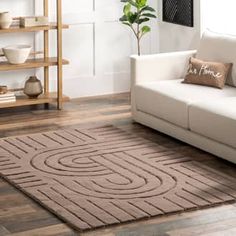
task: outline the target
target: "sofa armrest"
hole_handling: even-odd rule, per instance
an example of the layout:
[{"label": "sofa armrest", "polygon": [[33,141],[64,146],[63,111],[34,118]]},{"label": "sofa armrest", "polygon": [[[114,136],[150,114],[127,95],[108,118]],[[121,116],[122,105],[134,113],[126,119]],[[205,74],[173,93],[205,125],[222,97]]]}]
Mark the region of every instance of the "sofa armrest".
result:
[{"label": "sofa armrest", "polygon": [[190,57],[196,54],[195,49],[190,51],[186,51],[166,53],[162,53],[153,55],[135,56],[131,56],[131,85],[139,84],[145,82],[150,82],[160,80],[178,79],[184,77],[187,70],[188,65],[188,61]]}]

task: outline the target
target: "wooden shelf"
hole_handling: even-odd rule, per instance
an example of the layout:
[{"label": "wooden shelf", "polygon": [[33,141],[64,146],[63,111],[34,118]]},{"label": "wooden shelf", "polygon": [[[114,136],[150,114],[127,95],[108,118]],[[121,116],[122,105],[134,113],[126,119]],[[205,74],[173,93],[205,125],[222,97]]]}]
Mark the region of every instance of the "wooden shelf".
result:
[{"label": "wooden shelf", "polygon": [[[44,31],[53,30],[57,29],[57,24],[55,23],[51,23],[47,26],[43,26],[29,27],[24,28],[24,27],[17,26],[13,26],[8,29],[0,29],[0,34],[3,33],[12,33],[27,32],[31,32]],[[64,29],[68,29],[69,27],[69,25],[64,25],[66,24],[62,25],[63,30]]]},{"label": "wooden shelf", "polygon": [[[0,108],[13,107],[31,105],[42,104],[46,104],[56,102],[58,110],[61,110],[63,107],[63,101],[67,101],[63,95],[63,66],[70,63],[62,58],[62,35],[63,29],[69,28],[69,26],[62,23],[62,0],[57,0],[55,5],[56,15],[56,23],[51,23],[47,26],[28,27],[26,28],[18,26],[13,26],[8,29],[0,29],[0,34],[7,33],[16,33],[35,32],[42,31],[43,34],[44,56],[43,58],[28,59],[25,63],[17,65],[10,64],[9,62],[4,61],[0,61],[0,71],[11,71],[29,69],[39,68],[44,67],[44,80],[43,84],[44,90],[44,95],[43,95],[37,99],[29,99],[25,96],[21,97],[18,97],[16,102],[10,103],[0,104]],[[49,93],[50,89],[50,74],[49,67],[52,66],[57,66],[57,93]],[[56,46],[57,57],[50,57],[49,30],[56,30],[56,41],[53,45]],[[48,18],[49,15],[49,1],[47,0],[42,1],[43,5],[43,15]],[[18,37],[15,37],[16,42]]]},{"label": "wooden shelf", "polygon": [[[43,59],[45,58],[35,59],[30,59],[25,62],[26,63],[15,65],[11,64],[7,62],[0,62],[0,71],[10,71],[14,70],[29,69],[38,68],[43,67],[54,66],[58,65],[57,58],[55,57],[51,57],[53,58],[49,58]],[[63,59],[62,61],[63,65],[66,65],[70,63],[67,60]]]},{"label": "wooden shelf", "polygon": [[[39,98],[35,99],[29,99],[28,97],[24,96],[18,96],[16,100],[16,102],[5,103],[1,103],[0,106],[0,108],[17,107],[21,106],[34,105],[43,104],[52,103],[56,103],[57,101],[57,93],[53,92],[55,93],[50,93],[47,95],[41,95]],[[63,96],[63,102],[65,102],[69,101],[69,97],[65,96]]]}]

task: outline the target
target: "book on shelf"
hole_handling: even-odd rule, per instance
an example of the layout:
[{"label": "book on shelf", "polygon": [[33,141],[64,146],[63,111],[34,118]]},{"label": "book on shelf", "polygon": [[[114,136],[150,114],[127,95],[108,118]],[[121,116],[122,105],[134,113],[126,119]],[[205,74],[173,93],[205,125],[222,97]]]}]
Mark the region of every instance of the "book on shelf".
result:
[{"label": "book on shelf", "polygon": [[16,102],[16,98],[11,98],[13,99],[5,100],[0,100],[0,104],[7,103]]},{"label": "book on shelf", "polygon": [[13,92],[9,92],[5,94],[0,94],[0,103],[6,103],[15,102],[16,101],[16,97],[14,93]]},{"label": "book on shelf", "polygon": [[25,27],[23,28],[32,27],[41,26],[45,26],[49,25],[48,17],[44,16],[30,16],[28,17],[20,17],[20,27]]},{"label": "book on shelf", "polygon": [[13,92],[8,92],[4,94],[0,94],[0,100],[2,98],[15,97],[15,93]]}]

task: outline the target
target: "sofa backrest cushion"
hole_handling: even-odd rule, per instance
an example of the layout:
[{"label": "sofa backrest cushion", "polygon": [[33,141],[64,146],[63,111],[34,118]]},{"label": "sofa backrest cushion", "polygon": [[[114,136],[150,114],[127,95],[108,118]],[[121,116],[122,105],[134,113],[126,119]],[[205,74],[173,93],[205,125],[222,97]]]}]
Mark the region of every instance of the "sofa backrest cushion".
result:
[{"label": "sofa backrest cushion", "polygon": [[201,40],[199,48],[198,48],[196,57],[199,59],[209,61],[221,62],[226,63],[233,63],[233,66],[231,72],[230,72],[226,81],[226,84],[236,87],[236,36],[216,33],[207,30],[203,35]]}]

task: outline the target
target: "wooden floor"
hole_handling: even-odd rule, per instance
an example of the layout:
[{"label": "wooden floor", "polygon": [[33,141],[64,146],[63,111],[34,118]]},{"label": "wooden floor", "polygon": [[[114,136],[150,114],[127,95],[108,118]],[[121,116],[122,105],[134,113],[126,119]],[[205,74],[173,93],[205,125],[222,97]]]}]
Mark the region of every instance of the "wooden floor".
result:
[{"label": "wooden floor", "polygon": [[[82,233],[76,232],[47,211],[4,181],[0,179],[0,235],[29,236],[33,235],[44,236],[67,236],[71,235],[92,236],[197,236],[236,236],[236,204],[226,205],[213,208],[163,217],[159,217],[144,221],[116,226],[89,232]],[[77,126],[82,126],[86,123],[109,123],[131,132],[136,133],[157,143],[161,143],[172,146],[183,146],[185,144],[152,130],[132,122],[130,111],[129,97],[127,93],[121,95],[85,100],[75,100],[65,105],[64,111],[57,111],[53,106],[48,110],[44,110],[42,106],[0,110],[0,137],[6,137],[59,129],[62,127]],[[236,166],[221,160],[215,159],[209,164],[224,172],[236,175]]]}]

